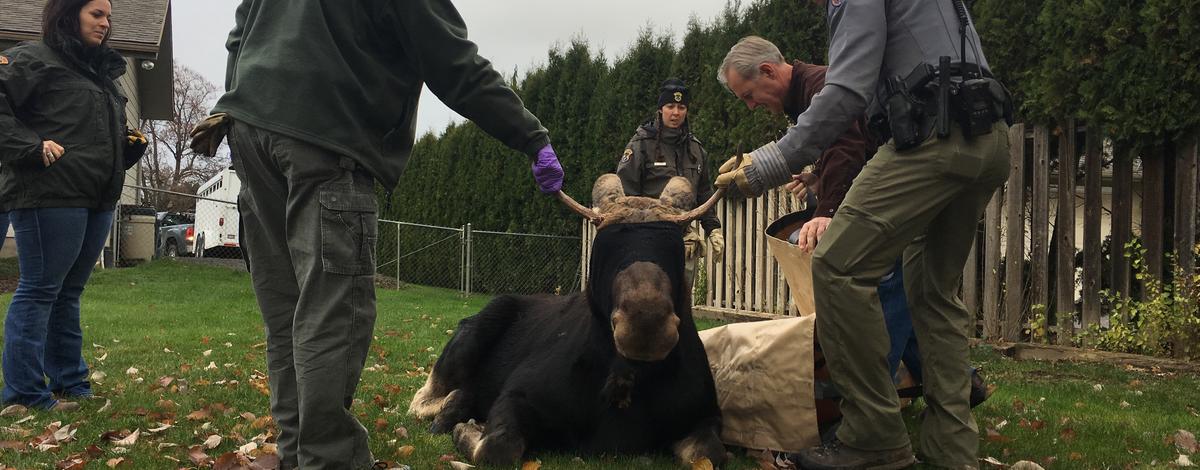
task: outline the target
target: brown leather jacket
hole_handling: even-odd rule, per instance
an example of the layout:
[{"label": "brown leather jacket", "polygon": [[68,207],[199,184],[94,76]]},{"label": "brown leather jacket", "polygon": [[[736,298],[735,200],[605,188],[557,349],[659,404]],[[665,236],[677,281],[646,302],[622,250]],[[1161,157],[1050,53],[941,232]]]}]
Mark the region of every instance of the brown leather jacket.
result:
[{"label": "brown leather jacket", "polygon": [[[815,173],[818,178],[816,193],[818,203],[814,217],[832,217],[844,199],[854,179],[866,164],[867,157],[875,152],[876,147],[871,141],[866,132],[866,121],[865,116],[858,119],[835,141],[825,150],[815,164]],[[808,108],[813,98],[824,86],[827,67],[796,61],[793,64],[791,84],[784,101],[784,109],[787,116],[794,122],[800,114]]]}]

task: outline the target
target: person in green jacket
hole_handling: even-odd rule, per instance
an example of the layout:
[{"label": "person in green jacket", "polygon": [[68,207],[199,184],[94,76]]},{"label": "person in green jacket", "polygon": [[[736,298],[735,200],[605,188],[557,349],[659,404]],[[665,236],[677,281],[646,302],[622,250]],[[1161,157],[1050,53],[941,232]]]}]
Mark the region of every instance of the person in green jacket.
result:
[{"label": "person in green jacket", "polygon": [[[690,92],[682,80],[671,78],[661,84],[654,118],[639,127],[627,145],[618,163],[617,174],[621,181],[625,195],[657,198],[672,177],[682,176],[688,179],[696,196],[696,207],[708,200],[713,192],[708,173],[707,155],[699,140],[691,131],[687,118]],[[685,236],[685,285],[692,289],[697,261],[703,254],[702,239],[690,225]],[[714,258],[721,259],[724,246],[721,224],[713,208],[699,218],[700,224],[705,231]]]},{"label": "person in green jacket", "polygon": [[374,464],[365,429],[353,416],[351,405],[370,346],[376,316],[374,283],[377,222],[376,181],[389,192],[397,183],[413,145],[418,100],[423,84],[454,110],[509,147],[529,156],[538,189],[547,194],[561,190],[563,172],[545,129],[468,38],[465,23],[450,0],[425,0],[344,2],[243,0],[236,10],[236,23],[228,38],[227,90],[213,109],[214,114],[194,130],[193,148],[210,155],[228,131],[234,168],[242,183],[239,198],[243,246],[266,329],[271,413],[280,430],[277,443],[283,469],[365,469]]},{"label": "person in green jacket", "polygon": [[112,5],[108,0],[49,0],[43,11],[42,40],[23,43],[0,53],[0,210],[7,213],[13,226],[18,250],[20,277],[4,323],[2,402],[40,409],[73,410],[80,406],[72,400],[92,397],[88,367],[82,355],[83,335],[80,320],[80,298],[110,231],[116,202],[120,197],[125,170],[136,164],[146,149],[146,140],[126,126],[126,100],[114,81],[127,71],[126,59],[108,46]]}]

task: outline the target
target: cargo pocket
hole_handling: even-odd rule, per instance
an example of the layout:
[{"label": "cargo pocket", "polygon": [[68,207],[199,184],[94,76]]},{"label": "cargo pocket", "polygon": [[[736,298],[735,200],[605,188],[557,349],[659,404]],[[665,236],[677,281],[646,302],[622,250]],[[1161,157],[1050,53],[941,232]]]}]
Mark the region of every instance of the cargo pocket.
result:
[{"label": "cargo pocket", "polygon": [[[848,210],[848,206],[843,206],[828,229],[821,237],[813,256],[831,267],[839,274],[853,272],[874,247],[883,241],[888,231],[882,222]],[[842,218],[845,222],[840,224],[838,218]]]},{"label": "cargo pocket", "polygon": [[374,273],[376,261],[377,223],[377,204],[373,194],[365,193],[355,193],[344,190],[322,189],[320,193],[321,257],[324,272],[346,275],[370,275]]}]

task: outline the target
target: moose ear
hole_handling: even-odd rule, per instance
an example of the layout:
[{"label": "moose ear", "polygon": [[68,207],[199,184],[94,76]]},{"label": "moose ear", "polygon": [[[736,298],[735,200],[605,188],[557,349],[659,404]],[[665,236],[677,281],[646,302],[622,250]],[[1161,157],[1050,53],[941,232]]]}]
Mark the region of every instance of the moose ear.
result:
[{"label": "moose ear", "polygon": [[621,197],[625,196],[622,184],[618,176],[612,173],[608,173],[600,176],[595,182],[592,193],[592,207],[597,207],[603,210],[607,205],[611,204]]},{"label": "moose ear", "polygon": [[664,205],[676,208],[685,211],[692,209],[697,202],[689,180],[683,177],[677,176],[672,178],[663,189],[659,199],[660,203]]}]

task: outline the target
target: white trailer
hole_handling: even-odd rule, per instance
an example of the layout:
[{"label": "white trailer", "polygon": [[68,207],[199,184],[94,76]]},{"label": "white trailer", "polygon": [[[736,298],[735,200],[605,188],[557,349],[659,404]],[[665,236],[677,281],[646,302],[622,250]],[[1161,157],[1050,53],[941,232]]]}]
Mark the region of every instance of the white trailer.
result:
[{"label": "white trailer", "polygon": [[195,221],[196,257],[211,255],[215,248],[223,248],[232,253],[240,249],[239,226],[239,216],[237,204],[237,198],[240,188],[240,181],[232,167],[221,171],[200,186],[195,211]]}]

